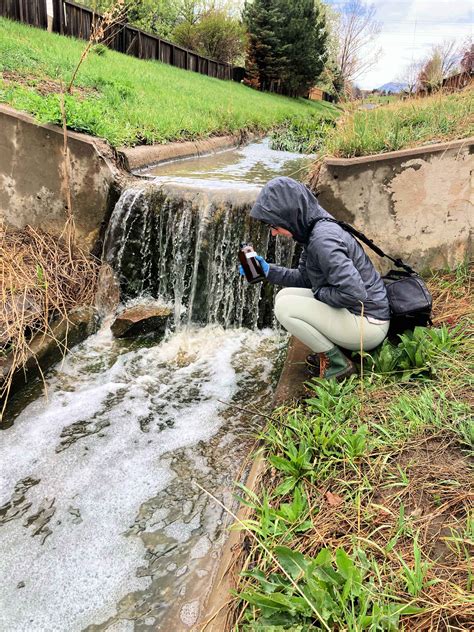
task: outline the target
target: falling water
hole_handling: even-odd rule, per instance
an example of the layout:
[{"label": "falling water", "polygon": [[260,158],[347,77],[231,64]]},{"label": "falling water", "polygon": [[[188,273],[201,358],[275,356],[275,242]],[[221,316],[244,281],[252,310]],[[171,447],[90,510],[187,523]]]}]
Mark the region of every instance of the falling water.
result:
[{"label": "falling water", "polygon": [[227,190],[197,189],[192,196],[183,197],[181,187],[154,184],[127,190],[123,193],[114,210],[104,244],[104,258],[116,272],[124,298],[133,298],[145,294],[173,304],[176,325],[182,322],[197,322],[203,324],[221,324],[225,327],[236,326],[254,327],[272,324],[267,304],[272,301],[273,292],[261,285],[250,285],[239,276],[237,256],[241,241],[252,242],[259,253],[280,265],[291,265],[294,253],[294,244],[290,241],[270,238],[268,227],[249,219],[249,209],[258,191],[253,187],[240,190],[231,187]]}]

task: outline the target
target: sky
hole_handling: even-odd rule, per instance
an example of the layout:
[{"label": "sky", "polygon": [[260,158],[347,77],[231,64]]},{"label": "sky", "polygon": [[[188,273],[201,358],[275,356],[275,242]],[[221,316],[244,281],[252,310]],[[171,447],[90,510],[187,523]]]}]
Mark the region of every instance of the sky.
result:
[{"label": "sky", "polygon": [[[363,89],[373,89],[391,81],[401,80],[404,68],[413,60],[423,59],[428,53],[432,45],[444,43],[442,41],[455,39],[460,41],[473,36],[474,0],[372,0],[377,10],[376,17],[381,24],[381,33],[374,45],[383,49],[375,66],[357,79],[356,84]],[[323,0],[338,9],[345,4],[345,0]]]}]

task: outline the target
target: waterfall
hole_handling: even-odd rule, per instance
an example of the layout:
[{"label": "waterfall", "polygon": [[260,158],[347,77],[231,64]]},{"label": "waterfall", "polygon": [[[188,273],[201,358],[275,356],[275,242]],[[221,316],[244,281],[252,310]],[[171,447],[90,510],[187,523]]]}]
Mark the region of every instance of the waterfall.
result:
[{"label": "waterfall", "polygon": [[253,329],[259,326],[271,325],[274,289],[266,284],[249,285],[238,273],[238,250],[242,241],[251,242],[259,254],[280,265],[291,265],[294,254],[294,242],[272,238],[267,227],[250,219],[249,210],[258,192],[257,188],[220,190],[202,189],[192,191],[171,185],[150,184],[142,187],[129,188],[123,192],[113,211],[104,242],[104,259],[114,270],[119,282],[123,300],[145,296],[162,300],[173,305],[175,325],[182,323],[221,324],[226,327],[235,326],[246,326]]}]

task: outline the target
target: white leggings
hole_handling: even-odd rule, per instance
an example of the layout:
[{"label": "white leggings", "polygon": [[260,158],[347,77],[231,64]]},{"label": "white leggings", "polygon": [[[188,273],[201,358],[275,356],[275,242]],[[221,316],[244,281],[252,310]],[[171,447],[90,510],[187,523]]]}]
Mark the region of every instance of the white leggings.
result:
[{"label": "white leggings", "polygon": [[286,330],[300,340],[314,352],[325,352],[337,345],[346,349],[355,351],[360,349],[362,336],[363,350],[371,350],[380,344],[386,336],[389,328],[389,323],[379,324],[370,323],[365,317],[354,315],[345,308],[335,308],[315,299],[311,289],[290,287],[280,290],[276,296],[274,309],[276,317]]}]

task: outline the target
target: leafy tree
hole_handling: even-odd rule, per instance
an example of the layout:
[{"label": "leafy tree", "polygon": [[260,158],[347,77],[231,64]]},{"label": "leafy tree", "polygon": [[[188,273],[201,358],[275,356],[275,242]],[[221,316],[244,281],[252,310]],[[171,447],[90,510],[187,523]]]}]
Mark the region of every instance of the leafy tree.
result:
[{"label": "leafy tree", "polygon": [[340,16],[332,6],[323,2],[323,0],[315,0],[315,3],[321,16],[324,21],[327,38],[326,42],[327,56],[323,71],[317,82],[318,87],[337,98],[344,93],[344,79],[338,62],[339,48],[339,25]]},{"label": "leafy tree", "polygon": [[466,43],[462,44],[455,40],[445,40],[445,41],[432,47],[429,56],[424,62],[419,75],[419,83],[421,87],[429,92],[435,91],[443,86],[443,80],[459,72],[462,67],[462,60],[465,49]]},{"label": "leafy tree", "polygon": [[443,63],[441,55],[439,51],[435,50],[430,58],[425,63],[420,72],[418,80],[421,87],[430,93],[440,88],[443,81]]},{"label": "leafy tree", "polygon": [[239,20],[231,17],[223,11],[214,10],[206,13],[196,26],[199,42],[199,52],[204,55],[218,60],[233,63],[243,54],[246,36],[245,29]]},{"label": "leafy tree", "polygon": [[313,0],[255,0],[251,3],[246,1],[243,13],[243,17],[248,29],[247,66],[247,84],[263,90],[271,90],[294,96],[305,94],[322,73],[327,55],[327,34],[324,17],[319,5]]},{"label": "leafy tree", "polygon": [[[127,2],[127,21],[131,24],[165,39],[171,39],[173,30],[181,19],[183,8],[181,2],[174,0],[131,0]],[[103,13],[115,4],[116,0],[81,0],[82,3],[100,13]]]},{"label": "leafy tree", "polygon": [[178,25],[173,32],[173,38],[176,43],[195,51],[202,55],[224,62],[234,63],[243,53],[245,42],[245,30],[239,20],[230,16],[223,10],[217,10],[211,9],[204,13],[199,20],[193,23],[186,21]]}]

